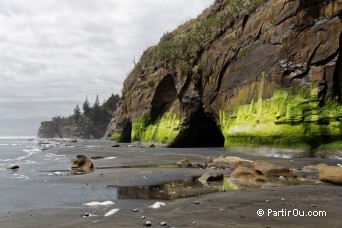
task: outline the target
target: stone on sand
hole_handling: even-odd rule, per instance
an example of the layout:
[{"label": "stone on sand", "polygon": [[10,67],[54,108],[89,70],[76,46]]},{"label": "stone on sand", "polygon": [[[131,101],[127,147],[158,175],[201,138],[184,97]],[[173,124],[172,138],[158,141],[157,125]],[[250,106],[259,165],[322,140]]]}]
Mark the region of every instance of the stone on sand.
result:
[{"label": "stone on sand", "polygon": [[208,172],[203,174],[199,179],[199,180],[204,182],[211,181],[219,181],[223,180],[223,173],[221,172],[210,171]]},{"label": "stone on sand", "polygon": [[331,183],[336,184],[342,185],[342,167],[335,166],[319,165],[318,166],[319,177],[320,181],[327,182]]},{"label": "stone on sand", "polygon": [[257,172],[256,171],[249,168],[243,167],[237,167],[231,174],[230,178],[239,179],[250,181],[267,181],[267,177]]},{"label": "stone on sand", "polygon": [[184,158],[185,159],[183,159],[180,161],[179,161],[176,163],[179,167],[184,168],[192,167],[192,164],[188,161],[190,160],[188,160]]},{"label": "stone on sand", "polygon": [[279,176],[287,177],[291,177],[296,178],[297,176],[295,173],[288,168],[277,165],[274,164],[267,161],[255,161],[253,164],[253,169],[260,174],[262,174],[268,177],[281,177]]},{"label": "stone on sand", "polygon": [[93,172],[94,167],[93,163],[90,158],[87,157],[83,155],[77,155],[75,159],[73,161],[71,165],[71,170],[73,173],[74,174],[78,174],[89,173]]}]

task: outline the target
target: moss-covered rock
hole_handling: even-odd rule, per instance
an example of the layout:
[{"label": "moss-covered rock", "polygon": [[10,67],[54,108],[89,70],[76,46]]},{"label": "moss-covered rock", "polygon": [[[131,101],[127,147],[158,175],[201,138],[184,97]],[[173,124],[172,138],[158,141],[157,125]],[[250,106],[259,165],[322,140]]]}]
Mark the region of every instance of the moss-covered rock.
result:
[{"label": "moss-covered rock", "polygon": [[179,127],[182,120],[175,114],[169,113],[165,113],[159,118],[151,123],[149,118],[144,117],[140,117],[136,118],[132,125],[132,132],[131,136],[132,140],[133,141],[158,142],[167,144],[173,142],[179,133]]},{"label": "moss-covered rock", "polygon": [[242,105],[238,107],[230,114],[222,109],[219,113],[219,124],[225,138],[225,146],[228,147],[234,145],[267,145],[283,147],[306,148],[316,148],[320,147],[324,148],[323,144],[332,145],[328,148],[342,150],[341,144],[337,141],[341,141],[342,131],[341,117],[342,113],[342,107],[337,100],[328,100],[324,106],[320,107],[320,101],[316,96],[312,95],[313,85],[312,88],[306,90],[302,89],[296,91],[289,89],[276,90],[271,98],[263,100],[261,98],[256,102],[246,105]]}]

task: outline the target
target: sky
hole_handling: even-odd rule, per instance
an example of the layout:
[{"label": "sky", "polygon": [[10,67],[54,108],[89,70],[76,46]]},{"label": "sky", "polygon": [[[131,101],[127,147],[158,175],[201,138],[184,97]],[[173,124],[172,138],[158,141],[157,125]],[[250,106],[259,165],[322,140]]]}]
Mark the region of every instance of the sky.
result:
[{"label": "sky", "polygon": [[54,116],[69,116],[78,103],[81,107],[87,96],[90,103],[94,103],[97,93],[101,102],[112,94],[121,94],[123,82],[133,67],[134,63],[149,46],[157,44],[161,36],[167,31],[171,31],[190,19],[195,17],[214,2],[213,0],[45,0],[0,0],[0,136],[36,136],[41,121],[50,120]]}]

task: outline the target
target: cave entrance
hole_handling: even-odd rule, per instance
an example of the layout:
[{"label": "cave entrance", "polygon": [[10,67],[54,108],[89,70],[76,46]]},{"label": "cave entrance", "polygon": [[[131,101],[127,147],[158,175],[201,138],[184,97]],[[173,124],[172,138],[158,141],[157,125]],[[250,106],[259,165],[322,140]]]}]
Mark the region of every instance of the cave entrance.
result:
[{"label": "cave entrance", "polygon": [[205,114],[204,110],[200,109],[190,117],[189,123],[187,128],[181,130],[181,131],[175,140],[169,147],[224,147],[224,137],[221,131],[217,125],[214,117],[210,115]]},{"label": "cave entrance", "polygon": [[153,122],[156,120],[166,112],[168,111],[173,103],[177,98],[177,91],[175,85],[174,78],[170,75],[166,75],[162,80],[157,87],[152,101],[151,116],[151,122]]},{"label": "cave entrance", "polygon": [[130,143],[131,141],[132,125],[132,123],[131,122],[127,122],[124,127],[122,131],[121,138],[120,137],[120,142],[125,143]]}]

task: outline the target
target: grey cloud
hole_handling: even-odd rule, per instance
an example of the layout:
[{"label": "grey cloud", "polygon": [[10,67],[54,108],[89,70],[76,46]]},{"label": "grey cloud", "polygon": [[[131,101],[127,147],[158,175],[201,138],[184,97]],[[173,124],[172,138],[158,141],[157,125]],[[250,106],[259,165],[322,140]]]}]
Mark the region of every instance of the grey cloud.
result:
[{"label": "grey cloud", "polygon": [[[172,30],[185,21],[198,15],[203,9],[211,4],[215,0],[76,0],[1,0],[0,5],[0,135],[11,134],[9,130],[3,130],[4,126],[12,123],[13,127],[5,129],[13,129],[13,134],[36,134],[31,130],[38,128],[37,123],[57,115],[68,115],[73,109],[77,103],[82,103],[87,95],[91,100],[98,92],[101,100],[110,96],[111,93],[120,93],[123,81],[133,67],[133,60],[137,60],[147,47],[157,43],[164,32]],[[20,119],[23,125],[25,117],[29,123],[25,123],[25,129],[20,129],[21,124],[12,117]],[[10,113],[25,113],[22,117]]]}]

